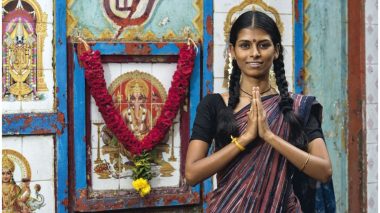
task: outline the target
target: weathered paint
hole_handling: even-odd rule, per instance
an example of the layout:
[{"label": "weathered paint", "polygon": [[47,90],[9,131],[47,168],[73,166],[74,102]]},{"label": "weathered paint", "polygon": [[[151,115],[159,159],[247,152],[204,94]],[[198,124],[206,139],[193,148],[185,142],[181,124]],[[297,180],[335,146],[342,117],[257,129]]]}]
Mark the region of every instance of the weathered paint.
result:
[{"label": "weathered paint", "polygon": [[[55,0],[55,35],[56,41],[55,48],[56,52],[55,57],[56,82],[56,86],[60,90],[56,90],[57,110],[58,111],[57,118],[57,122],[63,123],[68,121],[67,110],[67,66],[66,25],[66,0]],[[56,188],[56,192],[57,212],[60,213],[67,212],[67,208],[64,204],[65,199],[68,197],[68,135],[67,123],[63,127],[62,132],[56,136],[56,162],[55,166],[56,176],[55,174],[56,180],[55,184]]]},{"label": "weathered paint", "polygon": [[[75,106],[70,124],[75,126],[72,131],[73,138],[71,142],[73,146],[70,150],[74,159],[72,163],[75,169],[72,173],[76,176],[71,182],[74,186],[72,195],[75,196],[75,211],[98,211],[116,209],[123,209],[147,207],[170,206],[176,206],[190,204],[198,204],[200,201],[200,189],[199,185],[190,188],[183,184],[179,187],[174,189],[170,188],[160,189],[159,194],[154,194],[155,189],[153,189],[151,195],[145,198],[140,198],[137,193],[133,192],[122,191],[94,192],[88,184],[87,180],[89,180],[86,166],[88,163],[87,157],[86,136],[86,100],[90,101],[86,97],[84,71],[79,64],[78,58],[74,48],[69,48],[71,52],[69,59],[72,60],[69,72],[73,75],[73,86],[72,93],[74,94],[71,105]],[[190,125],[191,127],[195,117],[196,107],[200,100],[200,66],[201,54],[198,53],[195,61],[194,70],[191,79],[189,91],[190,91]],[[132,48],[150,49],[146,52],[149,56],[164,55],[162,56],[178,55],[180,47],[185,43],[169,43],[165,44],[145,43],[133,44]],[[128,56],[130,52],[126,52],[128,44],[124,44],[123,53],[118,49],[112,52],[114,44],[109,43],[93,44],[92,49],[100,51],[102,56]]]},{"label": "weathered paint", "polygon": [[304,21],[303,14],[304,10],[303,0],[296,0],[293,6],[295,12],[294,13],[294,48],[294,85],[295,93],[302,94],[304,90],[304,80],[302,74],[303,69],[304,65],[304,35],[303,37],[304,29]]},{"label": "weathered paint", "polygon": [[347,123],[348,129],[348,138],[347,142],[348,154],[348,186],[349,184],[348,193],[349,191],[348,206],[350,212],[367,212],[367,200],[366,196],[367,176],[367,172],[366,143],[364,126],[365,120],[365,56],[365,1],[363,0],[348,0],[348,77],[348,116],[349,122]]},{"label": "weathered paint", "polygon": [[313,1],[311,5],[306,12],[310,19],[310,24],[306,30],[311,35],[310,42],[306,48],[311,54],[311,60],[307,66],[310,76],[309,80],[305,83],[310,95],[316,96],[318,101],[324,106],[322,127],[333,167],[333,179],[337,205],[337,212],[344,212],[348,211],[348,191],[347,179],[348,175],[347,170],[347,155],[345,145],[347,139],[346,135],[347,119],[347,39],[346,19],[347,17],[346,4],[346,0],[340,1]]},{"label": "weathered paint", "polygon": [[211,0],[205,0],[203,3],[203,33],[204,31],[203,40],[203,55],[202,62],[203,60],[202,71],[202,84],[201,97],[203,97],[213,91],[213,1]]},{"label": "weathered paint", "polygon": [[31,135],[40,134],[58,134],[58,135],[62,134],[63,130],[65,126],[64,120],[60,119],[57,113],[22,113],[20,114],[4,114],[2,117],[2,124],[3,122],[2,131],[2,135],[24,135],[29,134],[27,135],[33,134]]}]

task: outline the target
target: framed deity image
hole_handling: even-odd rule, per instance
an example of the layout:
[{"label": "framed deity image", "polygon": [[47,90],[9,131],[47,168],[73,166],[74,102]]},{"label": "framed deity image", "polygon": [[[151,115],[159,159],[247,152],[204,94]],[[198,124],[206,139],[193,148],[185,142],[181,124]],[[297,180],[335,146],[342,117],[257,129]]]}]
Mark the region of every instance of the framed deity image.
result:
[{"label": "framed deity image", "polygon": [[[78,57],[79,46],[72,43],[69,47],[69,84],[73,84],[68,91],[69,105],[73,106],[69,112],[69,119],[73,124],[69,129],[70,171],[74,177],[70,185],[70,192],[74,195],[73,200],[75,210],[82,211],[120,209],[197,204],[201,202],[200,186],[192,187],[185,183],[184,172],[185,156],[190,136],[191,126],[201,94],[200,52],[196,57],[187,95],[176,116],[171,127],[163,141],[154,147],[151,152],[151,165],[153,177],[150,181],[152,189],[148,196],[142,197],[132,188],[132,171],[135,165],[132,160],[132,153],[121,144],[105,123],[94,100],[91,96],[84,77],[84,70]],[[100,52],[105,82],[114,104],[128,128],[138,140],[142,140],[154,126],[163,109],[177,65],[179,51],[186,43],[93,43],[90,48]]]}]

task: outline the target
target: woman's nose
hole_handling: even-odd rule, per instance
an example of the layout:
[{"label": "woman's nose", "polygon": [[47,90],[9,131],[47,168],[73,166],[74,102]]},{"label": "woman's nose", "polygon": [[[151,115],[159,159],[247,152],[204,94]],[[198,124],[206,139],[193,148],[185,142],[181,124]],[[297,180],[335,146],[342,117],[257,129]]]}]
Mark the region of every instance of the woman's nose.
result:
[{"label": "woman's nose", "polygon": [[253,46],[252,49],[252,55],[255,59],[256,58],[261,56],[259,49],[255,46]]}]

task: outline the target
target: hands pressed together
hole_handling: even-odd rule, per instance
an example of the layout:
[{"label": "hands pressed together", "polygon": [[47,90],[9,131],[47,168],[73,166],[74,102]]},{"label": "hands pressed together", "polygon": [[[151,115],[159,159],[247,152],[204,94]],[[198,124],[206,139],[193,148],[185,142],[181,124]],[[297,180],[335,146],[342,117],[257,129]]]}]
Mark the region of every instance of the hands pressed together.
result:
[{"label": "hands pressed together", "polygon": [[274,135],[272,131],[270,129],[267,120],[266,116],[266,112],[263,108],[259,87],[253,87],[252,90],[252,94],[251,107],[249,111],[248,113],[247,111],[248,117],[248,121],[246,130],[243,134],[244,136],[252,141],[258,137],[259,137],[267,141]]}]

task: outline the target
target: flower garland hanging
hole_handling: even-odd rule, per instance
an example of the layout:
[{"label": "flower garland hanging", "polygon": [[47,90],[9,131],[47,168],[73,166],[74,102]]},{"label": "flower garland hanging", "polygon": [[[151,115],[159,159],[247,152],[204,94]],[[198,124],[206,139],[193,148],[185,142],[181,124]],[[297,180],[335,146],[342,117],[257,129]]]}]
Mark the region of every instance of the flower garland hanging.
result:
[{"label": "flower garland hanging", "polygon": [[[177,68],[173,76],[167,98],[161,113],[154,126],[151,130],[141,141],[137,139],[124,122],[120,113],[113,102],[112,97],[108,92],[104,76],[104,71],[102,65],[99,51],[92,51],[86,42],[79,38],[79,40],[86,46],[86,51],[80,54],[80,59],[84,66],[85,72],[85,76],[90,92],[96,103],[106,125],[119,141],[134,157],[133,161],[135,165],[133,172],[133,180],[132,185],[140,194],[143,197],[149,193],[151,188],[148,182],[152,177],[151,172],[149,151],[156,145],[162,141],[170,128],[182,102],[186,96],[190,78],[192,73],[196,52],[195,50],[196,46],[194,42],[189,42],[180,49]],[[191,47],[193,44],[194,48]]]}]

